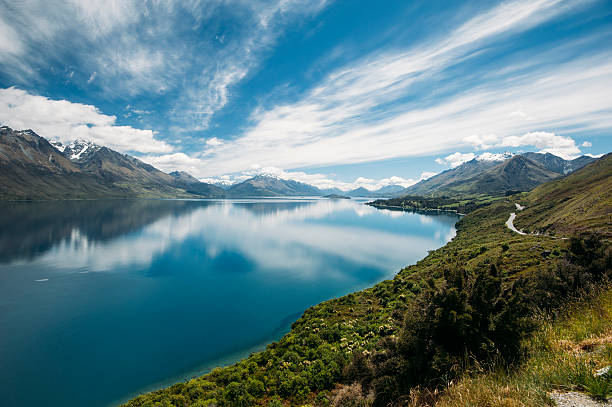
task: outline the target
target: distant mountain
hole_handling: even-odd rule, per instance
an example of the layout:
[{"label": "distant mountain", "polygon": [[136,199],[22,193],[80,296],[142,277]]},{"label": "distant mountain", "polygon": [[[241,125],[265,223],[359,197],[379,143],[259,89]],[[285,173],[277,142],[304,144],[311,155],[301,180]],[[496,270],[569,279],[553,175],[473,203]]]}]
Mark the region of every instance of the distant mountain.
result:
[{"label": "distant mountain", "polygon": [[557,173],[565,175],[575,171],[596,160],[595,158],[584,156],[579,157],[573,160],[567,160],[549,153],[539,153],[530,152],[522,154],[523,156],[533,161],[538,163],[549,170]]},{"label": "distant mountain", "polygon": [[399,185],[387,185],[389,186],[382,187],[369,193],[369,196],[376,198],[388,198],[395,197],[402,194],[406,187]]},{"label": "distant mountain", "polygon": [[491,159],[479,159],[475,158],[456,167],[445,171],[437,175],[422,181],[405,189],[398,194],[401,195],[422,195],[424,196],[436,193],[445,193],[445,189],[448,185],[469,179],[480,174],[489,169],[494,167],[509,158],[508,156],[496,156]]},{"label": "distant mountain", "polygon": [[406,188],[400,185],[388,185],[372,192],[378,194],[396,193],[401,191],[405,189]]},{"label": "distant mountain", "polygon": [[345,193],[345,192],[338,188],[329,188],[325,189],[320,189],[320,193],[323,195],[344,195]]},{"label": "distant mountain", "polygon": [[221,181],[217,182],[211,182],[208,184],[215,186],[224,190],[228,190],[228,189],[237,184],[230,182],[226,182]]},{"label": "distant mountain", "polygon": [[186,192],[211,198],[222,198],[226,196],[226,191],[218,186],[202,182],[188,173],[183,171],[175,171],[168,174],[174,178],[176,186],[185,190]]},{"label": "distant mountain", "polygon": [[77,198],[176,197],[214,196],[218,196],[220,189],[204,184],[194,188],[190,186],[190,193],[186,189],[186,184],[133,157],[87,141],[78,140],[66,145],[57,142],[51,143],[31,130],[16,131],[6,127],[0,127],[0,199],[73,199]]},{"label": "distant mountain", "polygon": [[371,191],[363,187],[360,187],[353,190],[347,192],[344,194],[350,197],[370,197],[371,195]]},{"label": "distant mountain", "polygon": [[228,197],[250,197],[273,196],[320,196],[324,194],[319,189],[311,185],[292,180],[287,180],[265,175],[259,175],[240,183],[234,185],[227,190]]},{"label": "distant mountain", "polygon": [[572,160],[566,160],[548,153],[526,153],[521,155],[497,154],[484,155],[464,163],[405,189],[395,196],[401,196],[410,195],[433,196],[486,195],[497,195],[512,191],[528,191],[540,184],[562,176],[576,170],[595,160],[585,156]]},{"label": "distant mountain", "polygon": [[173,171],[175,172],[170,172],[169,175],[171,176],[178,182],[189,184],[200,183],[198,179],[194,177],[190,174],[184,171]]}]

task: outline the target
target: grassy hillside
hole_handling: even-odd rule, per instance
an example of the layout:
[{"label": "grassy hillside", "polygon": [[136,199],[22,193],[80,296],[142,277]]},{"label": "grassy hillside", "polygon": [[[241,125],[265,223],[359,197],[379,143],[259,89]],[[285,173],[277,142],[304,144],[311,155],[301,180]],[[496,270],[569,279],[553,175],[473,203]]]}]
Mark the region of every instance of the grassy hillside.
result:
[{"label": "grassy hillside", "polygon": [[517,219],[515,223],[517,227],[527,231],[535,231],[545,233],[556,233],[563,236],[594,230],[612,239],[612,154],[608,154],[579,171],[559,180],[542,185],[536,188],[522,200],[526,208]]},{"label": "grassy hillside", "polygon": [[[210,374],[132,399],[126,406],[192,406],[306,405],[365,406],[408,405],[416,387],[426,392],[442,391],[450,380],[457,380],[476,367],[504,366],[515,370],[525,362],[526,344],[538,328],[536,315],[553,315],[570,297],[587,293],[607,278],[612,261],[608,241],[591,237],[569,240],[533,235],[521,236],[507,229],[504,224],[510,213],[516,211],[513,201],[506,199],[476,210],[460,220],[456,238],[421,261],[400,271],[393,280],[385,281],[369,289],[319,304],[307,310],[282,339],[244,360],[231,366],[213,370]],[[597,190],[602,173],[610,170],[610,160],[603,160],[600,165],[573,174],[557,193],[586,201]],[[582,222],[583,217],[590,219],[601,207],[592,205],[582,217],[567,217],[564,232],[598,230],[601,226]],[[562,209],[563,201],[538,213],[546,220]],[[523,197],[525,202],[538,202],[538,191]],[[523,211],[516,219],[522,221]]]}]

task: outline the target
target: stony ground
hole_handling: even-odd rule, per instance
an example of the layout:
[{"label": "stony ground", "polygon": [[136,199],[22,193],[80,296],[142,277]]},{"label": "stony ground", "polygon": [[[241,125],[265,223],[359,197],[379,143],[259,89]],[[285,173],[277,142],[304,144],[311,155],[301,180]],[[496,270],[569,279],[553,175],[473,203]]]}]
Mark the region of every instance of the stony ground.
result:
[{"label": "stony ground", "polygon": [[556,401],[557,406],[562,407],[612,407],[612,401],[602,402],[597,401],[593,399],[587,395],[581,393],[575,392],[568,392],[564,393],[554,392],[550,394],[552,399]]}]

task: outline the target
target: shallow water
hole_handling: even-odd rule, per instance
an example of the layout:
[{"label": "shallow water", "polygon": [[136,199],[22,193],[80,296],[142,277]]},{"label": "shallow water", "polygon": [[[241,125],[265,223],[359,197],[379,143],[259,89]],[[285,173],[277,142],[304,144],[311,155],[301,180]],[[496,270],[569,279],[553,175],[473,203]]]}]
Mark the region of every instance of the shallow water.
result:
[{"label": "shallow water", "polygon": [[400,268],[425,256],[427,251],[444,245],[454,234],[457,217],[449,214],[427,215],[375,209],[355,200],[299,199],[262,199],[235,201],[134,200],[19,203],[0,203],[0,393],[3,406],[106,406],[151,389],[182,380],[237,359],[282,336],[305,309],[324,300],[358,290],[392,277]]}]

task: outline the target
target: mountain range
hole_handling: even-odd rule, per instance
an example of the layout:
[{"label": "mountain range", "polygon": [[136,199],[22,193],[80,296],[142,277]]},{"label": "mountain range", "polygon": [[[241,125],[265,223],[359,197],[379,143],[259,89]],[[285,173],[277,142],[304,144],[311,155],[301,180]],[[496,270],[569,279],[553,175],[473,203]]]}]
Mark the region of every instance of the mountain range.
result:
[{"label": "mountain range", "polygon": [[561,177],[579,169],[592,162],[596,159],[585,155],[572,160],[566,160],[549,153],[530,153],[518,155],[505,154],[497,155],[487,159],[478,157],[411,186],[397,193],[396,197],[408,195],[433,196],[499,195],[511,192],[519,192],[528,191],[545,182]]},{"label": "mountain range", "polygon": [[57,142],[50,142],[31,130],[15,130],[4,126],[0,128],[0,199],[85,199],[108,198],[234,198],[276,196],[314,196],[339,195],[351,197],[388,198],[410,195],[433,196],[500,195],[508,192],[527,191],[544,182],[564,176],[595,160],[591,157],[583,156],[569,161],[548,153],[526,153],[519,155],[491,155],[478,157],[407,188],[400,185],[387,185],[375,191],[360,187],[350,191],[342,191],[338,188],[322,189],[302,182],[265,175],[259,175],[239,183],[220,186],[202,182],[185,171],[177,171],[167,174],[136,158],[84,140],[76,140],[67,145]]}]

